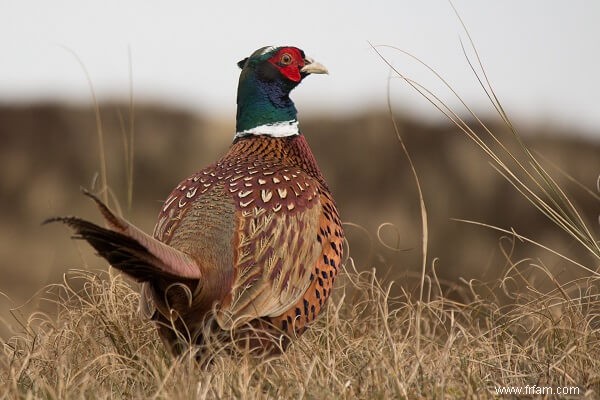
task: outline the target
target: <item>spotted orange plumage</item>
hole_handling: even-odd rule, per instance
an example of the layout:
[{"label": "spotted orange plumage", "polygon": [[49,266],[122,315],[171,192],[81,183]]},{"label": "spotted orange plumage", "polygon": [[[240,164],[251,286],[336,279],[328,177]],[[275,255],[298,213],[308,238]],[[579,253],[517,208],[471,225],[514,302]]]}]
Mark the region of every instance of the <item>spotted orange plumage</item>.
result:
[{"label": "spotted orange plumage", "polygon": [[[233,265],[222,298],[215,299],[218,310],[216,316],[220,326],[229,329],[233,328],[235,321],[239,326],[258,318],[269,323],[273,329],[294,336],[304,332],[306,325],[316,318],[330,294],[339,266],[342,254],[343,232],[335,204],[304,136],[300,135],[288,138],[251,137],[237,140],[222,159],[180,183],[170,195],[160,213],[154,233],[155,238],[167,244],[188,233],[181,225],[194,211],[194,205],[207,194],[219,192],[219,196],[226,197],[235,210],[236,220],[232,222],[234,226],[225,228],[235,232],[233,242]],[[197,251],[187,250],[207,269],[202,273],[208,281],[214,268],[208,263],[203,262],[203,250],[208,244]],[[209,239],[197,236],[196,241],[202,242]]]},{"label": "spotted orange plumage", "polygon": [[282,350],[318,316],[331,293],[334,281],[340,268],[344,235],[335,203],[305,138],[299,133],[295,107],[288,94],[309,74],[327,72],[324,67],[305,56],[302,50],[292,47],[264,47],[238,63],[242,71],[238,88],[238,107],[235,139],[228,152],[218,161],[180,183],[164,201],[152,237],[113,213],[100,200],[88,193],[96,202],[105,219],[106,228],[75,217],[53,218],[69,225],[115,267],[142,283],[141,308],[143,314],[155,321],[159,334],[171,352],[178,354],[191,345],[202,343],[207,333],[224,333],[228,339],[241,340],[242,344],[262,352],[272,353]]}]

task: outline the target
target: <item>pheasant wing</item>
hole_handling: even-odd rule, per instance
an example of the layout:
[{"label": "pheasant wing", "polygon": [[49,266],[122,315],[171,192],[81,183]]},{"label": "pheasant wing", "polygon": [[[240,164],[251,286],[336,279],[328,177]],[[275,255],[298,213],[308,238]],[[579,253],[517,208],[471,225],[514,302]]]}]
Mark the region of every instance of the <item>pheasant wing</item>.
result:
[{"label": "pheasant wing", "polygon": [[280,315],[301,299],[311,282],[311,274],[318,259],[322,253],[322,245],[317,238],[322,209],[319,197],[319,184],[311,177],[299,169],[283,169],[259,174],[252,180],[248,180],[238,187],[232,186],[231,191],[238,201],[238,222],[234,266],[235,274],[230,296],[224,301],[218,315],[219,324],[224,328],[229,329],[233,326],[247,322],[253,319]]}]

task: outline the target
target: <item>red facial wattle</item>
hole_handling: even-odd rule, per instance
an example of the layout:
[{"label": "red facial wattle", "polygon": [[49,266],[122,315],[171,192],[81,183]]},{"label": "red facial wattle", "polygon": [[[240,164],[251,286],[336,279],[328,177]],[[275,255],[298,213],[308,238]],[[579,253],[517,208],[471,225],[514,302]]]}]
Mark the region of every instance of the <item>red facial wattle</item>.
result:
[{"label": "red facial wattle", "polygon": [[[269,59],[270,63],[277,67],[280,72],[288,79],[294,82],[300,82],[302,78],[300,71],[300,69],[304,67],[305,63],[303,55],[299,49],[292,47],[283,47],[274,56]],[[290,61],[288,64],[287,62],[289,56]]]}]

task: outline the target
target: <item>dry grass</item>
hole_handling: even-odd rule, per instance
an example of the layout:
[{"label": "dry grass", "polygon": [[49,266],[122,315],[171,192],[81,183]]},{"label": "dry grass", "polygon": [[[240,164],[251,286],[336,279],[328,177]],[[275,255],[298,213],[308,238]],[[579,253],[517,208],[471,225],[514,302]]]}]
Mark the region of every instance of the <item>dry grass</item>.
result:
[{"label": "dry grass", "polygon": [[[420,303],[407,292],[396,298],[389,297],[391,283],[385,286],[370,272],[346,271],[325,313],[308,332],[280,358],[262,361],[245,354],[232,355],[225,349],[209,343],[215,356],[213,364],[203,370],[188,356],[173,361],[166,353],[151,324],[140,319],[136,311],[138,295],[121,276],[104,272],[70,271],[62,284],[49,287],[42,296],[57,306],[57,317],[35,314],[23,322],[20,333],[4,343],[0,363],[0,382],[6,398],[101,398],[122,397],[145,398],[415,398],[445,398],[492,397],[496,386],[576,386],[591,399],[600,395],[600,295],[598,278],[565,283],[546,293],[539,292],[532,277],[539,279],[544,268],[524,261],[512,264],[502,281],[490,286],[473,283],[462,283],[468,294],[463,301],[453,300],[444,294],[434,275],[426,276],[425,299]],[[530,288],[515,295],[510,288],[524,283]],[[512,298],[502,307],[497,295],[509,294]],[[547,273],[546,279],[555,282],[554,277]],[[81,283],[84,289],[73,289]],[[416,325],[417,312],[421,323]]]}]

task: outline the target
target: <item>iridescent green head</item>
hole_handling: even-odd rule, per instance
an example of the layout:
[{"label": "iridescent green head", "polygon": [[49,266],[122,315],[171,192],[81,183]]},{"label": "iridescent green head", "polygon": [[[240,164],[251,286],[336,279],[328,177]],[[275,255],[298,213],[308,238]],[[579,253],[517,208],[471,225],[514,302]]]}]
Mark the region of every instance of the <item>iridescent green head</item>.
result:
[{"label": "iridescent green head", "polygon": [[263,135],[279,137],[298,134],[297,113],[295,106],[289,96],[290,92],[307,76],[313,73],[324,74],[328,70],[322,65],[305,56],[304,51],[295,47],[285,46],[283,47],[264,47],[255,51],[252,55],[238,62],[238,66],[242,69],[238,85],[237,106],[236,138],[251,135]]}]

